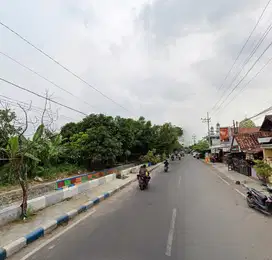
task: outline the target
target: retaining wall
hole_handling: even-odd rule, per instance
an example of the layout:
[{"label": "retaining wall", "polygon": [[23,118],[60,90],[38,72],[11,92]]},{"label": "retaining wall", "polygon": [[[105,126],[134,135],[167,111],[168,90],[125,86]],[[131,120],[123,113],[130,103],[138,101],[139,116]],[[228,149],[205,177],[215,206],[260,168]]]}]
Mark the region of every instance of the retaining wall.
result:
[{"label": "retaining wall", "polygon": [[[58,203],[64,200],[72,197],[76,195],[84,192],[100,185],[102,185],[116,179],[116,174],[114,173],[103,177],[92,180],[76,185],[68,187],[63,188],[59,190],[49,193],[43,196],[37,197],[33,199],[28,200],[28,207],[34,212],[44,209],[44,208]],[[19,202],[14,205],[5,208],[0,210],[0,226],[4,225],[19,218],[21,213],[20,202]],[[121,175],[127,175],[131,173],[138,173],[140,165],[133,167],[120,171]],[[51,188],[56,186],[56,182],[53,182],[49,184]],[[19,194],[21,195],[19,198],[21,201],[22,196],[20,192]]]},{"label": "retaining wall", "polygon": [[[112,174],[95,180],[93,180],[74,186],[53,192],[46,195],[35,198],[28,201],[28,207],[34,212],[44,209],[44,208],[58,203],[64,200],[72,197],[85,191],[89,190],[93,188],[111,181],[116,178],[116,174]],[[4,225],[19,218],[21,213],[20,202],[16,205],[10,206],[1,210],[0,211],[0,226]]]}]

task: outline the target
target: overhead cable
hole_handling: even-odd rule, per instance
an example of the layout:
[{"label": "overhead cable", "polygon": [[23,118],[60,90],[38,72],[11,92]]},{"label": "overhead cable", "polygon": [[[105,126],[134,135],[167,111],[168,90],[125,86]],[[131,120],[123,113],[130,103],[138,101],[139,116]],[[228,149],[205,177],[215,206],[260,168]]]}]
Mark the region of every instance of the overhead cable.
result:
[{"label": "overhead cable", "polygon": [[114,100],[92,85],[82,78],[65,66],[63,65],[51,56],[44,51],[38,47],[36,46],[24,37],[14,30],[7,25],[0,21],[0,25],[1,25],[8,30],[32,47],[45,56],[51,60],[56,64],[61,67],[69,73],[91,88],[100,94],[104,97],[120,107],[128,112],[130,112],[129,110]]},{"label": "overhead cable", "polygon": [[82,114],[86,116],[87,116],[87,114],[83,112],[66,105],[56,101],[50,98],[44,96],[28,89],[21,86],[5,79],[0,77],[0,79],[1,81],[13,86],[27,92],[37,96],[41,98],[49,101],[58,105],[62,107],[64,107],[75,112]]}]

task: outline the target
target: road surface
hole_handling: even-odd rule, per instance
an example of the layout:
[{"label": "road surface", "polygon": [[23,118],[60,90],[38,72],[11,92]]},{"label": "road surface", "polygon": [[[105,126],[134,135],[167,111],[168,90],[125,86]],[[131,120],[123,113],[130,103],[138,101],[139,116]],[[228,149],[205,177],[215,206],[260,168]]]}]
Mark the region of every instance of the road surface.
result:
[{"label": "road surface", "polygon": [[[272,248],[271,244],[272,232],[272,220],[265,216],[247,207],[246,202],[243,196],[245,192],[241,187],[231,183],[217,172],[213,168],[190,156],[186,156],[182,161],[171,162],[169,173],[164,173],[160,168],[152,179],[149,190],[140,191],[135,183],[126,188],[111,198],[97,206],[94,213],[56,239],[52,236],[52,241],[42,248],[38,242],[10,259],[19,259],[40,260],[47,259],[84,260],[90,259],[101,260],[161,260],[165,259],[186,260],[253,260],[272,259]],[[32,252],[36,247],[36,252]],[[29,252],[29,257],[25,257]]]}]

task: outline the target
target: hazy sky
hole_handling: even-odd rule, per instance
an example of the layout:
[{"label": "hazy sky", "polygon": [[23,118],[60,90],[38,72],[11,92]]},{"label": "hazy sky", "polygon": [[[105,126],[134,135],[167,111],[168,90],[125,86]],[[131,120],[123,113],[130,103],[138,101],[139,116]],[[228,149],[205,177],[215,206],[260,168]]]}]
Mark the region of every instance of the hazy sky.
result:
[{"label": "hazy sky", "polygon": [[[53,99],[87,113],[102,113],[136,118],[142,115],[156,123],[171,122],[184,128],[188,141],[194,132],[198,139],[205,135],[206,127],[199,118],[205,117],[207,111],[212,112],[212,124],[230,125],[233,119],[239,121],[258,112],[272,104],[270,65],[238,96],[239,90],[272,56],[270,48],[244,81],[229,98],[225,104],[235,96],[234,100],[230,105],[216,113],[212,109],[224,92],[226,97],[235,84],[230,87],[231,81],[269,24],[272,16],[272,4],[270,5],[228,80],[221,90],[218,90],[242,46],[256,22],[267,1],[239,0],[148,0],[79,0],[75,1],[69,0],[23,1],[1,0],[0,5],[0,21],[6,24],[115,101],[130,111],[126,111],[68,73],[0,25],[0,51],[8,55],[46,77],[61,87],[73,93],[78,99],[52,85],[0,54],[0,76],[24,87],[44,95],[46,88],[53,95]],[[0,94],[21,101],[33,101],[33,106],[43,107],[43,100],[0,81]],[[83,116],[62,107],[59,111],[59,126],[69,121],[68,117],[78,121]],[[272,39],[270,33],[236,81],[243,76]],[[53,110],[59,106],[52,106]]]}]

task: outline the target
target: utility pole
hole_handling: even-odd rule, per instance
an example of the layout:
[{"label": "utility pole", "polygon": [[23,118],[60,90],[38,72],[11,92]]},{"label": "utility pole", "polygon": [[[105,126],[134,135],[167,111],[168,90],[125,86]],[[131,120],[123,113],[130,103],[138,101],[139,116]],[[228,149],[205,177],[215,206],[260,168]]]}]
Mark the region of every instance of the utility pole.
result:
[{"label": "utility pole", "polygon": [[207,112],[207,117],[205,118],[201,118],[201,119],[203,123],[207,123],[208,131],[208,135],[209,147],[211,144],[210,131],[210,127],[211,117],[209,117],[209,112]]},{"label": "utility pole", "polygon": [[193,143],[195,146],[196,142],[196,135],[194,133],[192,136]]}]

